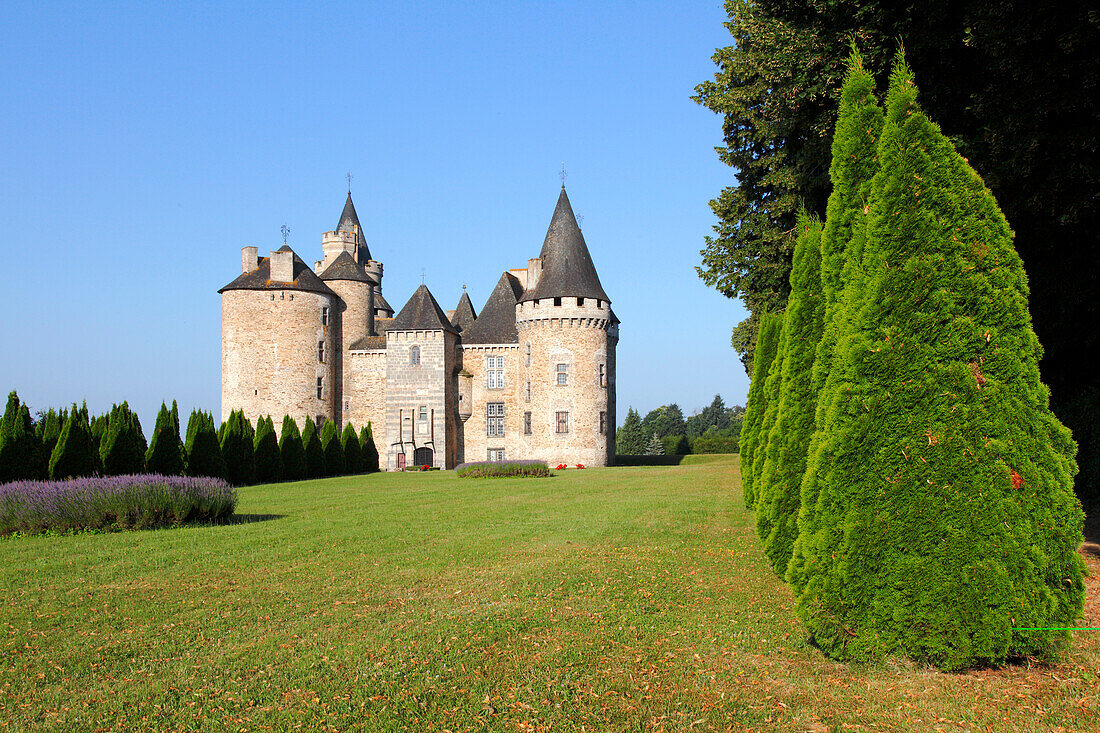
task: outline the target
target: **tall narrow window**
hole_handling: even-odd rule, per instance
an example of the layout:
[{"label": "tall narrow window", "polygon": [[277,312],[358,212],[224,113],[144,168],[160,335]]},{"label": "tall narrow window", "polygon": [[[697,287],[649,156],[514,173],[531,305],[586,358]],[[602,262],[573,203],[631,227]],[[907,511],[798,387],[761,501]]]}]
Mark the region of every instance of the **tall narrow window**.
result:
[{"label": "tall narrow window", "polygon": [[428,408],[425,406],[420,406],[418,411],[417,428],[417,433],[424,435],[429,433]]},{"label": "tall narrow window", "polygon": [[323,399],[323,377],[317,377],[316,384],[317,399]]},{"label": "tall narrow window", "polygon": [[532,413],[528,411],[524,413],[524,435],[532,435]]},{"label": "tall narrow window", "polygon": [[553,305],[555,306],[559,306],[559,308],[562,304],[562,298],[560,297],[555,297],[553,300]]},{"label": "tall narrow window", "polygon": [[525,402],[531,402],[532,396],[532,388],[530,379],[527,379],[525,387]]},{"label": "tall narrow window", "polygon": [[558,411],[556,414],[556,432],[559,434],[565,434],[569,433],[569,412],[565,411]]},{"label": "tall narrow window", "polygon": [[504,356],[488,356],[486,359],[486,387],[489,389],[504,389]]},{"label": "tall narrow window", "polygon": [[322,326],[327,326],[329,317],[329,309],[327,306],[323,306],[321,310],[321,322]]},{"label": "tall narrow window", "polygon": [[607,414],[604,410],[599,413],[599,431],[601,435],[605,435],[607,429],[606,422],[606,418]]},{"label": "tall narrow window", "polygon": [[486,404],[486,425],[487,435],[491,437],[505,436],[504,402],[492,402]]},{"label": "tall narrow window", "polygon": [[324,363],[325,359],[325,345],[323,340],[318,341],[318,359],[319,363]]},{"label": "tall narrow window", "polygon": [[558,385],[568,385],[568,364],[562,363],[558,363],[556,366],[556,377]]},{"label": "tall narrow window", "polygon": [[606,376],[606,366],[602,362],[599,366],[599,383],[600,387],[607,387]]},{"label": "tall narrow window", "polygon": [[582,297],[577,297],[577,305],[580,306],[584,306],[584,301],[586,300]]},{"label": "tall narrow window", "polygon": [[526,343],[526,355],[525,366],[530,367],[531,366],[532,354],[532,348],[530,343]]},{"label": "tall narrow window", "polygon": [[420,365],[420,347],[415,345],[410,348],[410,365]]}]

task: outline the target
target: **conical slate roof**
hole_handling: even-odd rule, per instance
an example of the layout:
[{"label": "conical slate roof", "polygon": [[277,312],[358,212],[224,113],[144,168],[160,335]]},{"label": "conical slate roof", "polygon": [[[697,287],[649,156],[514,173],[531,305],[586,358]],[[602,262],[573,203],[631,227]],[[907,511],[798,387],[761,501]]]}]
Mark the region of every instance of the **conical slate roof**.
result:
[{"label": "conical slate roof", "polygon": [[376,289],[374,296],[376,310],[381,310],[386,311],[392,314],[394,310],[382,295],[381,291]]},{"label": "conical slate roof", "polygon": [[365,232],[359,221],[352,199],[350,190],[347,197],[336,231],[349,232],[354,232],[353,226],[358,227],[360,241],[361,255],[360,260],[364,262],[371,259],[369,250],[366,243]]},{"label": "conical slate roof", "polygon": [[517,278],[506,271],[501,277],[474,324],[462,333],[462,342],[466,344],[495,344],[518,343],[518,333],[516,327],[516,305],[523,293],[522,285]]},{"label": "conical slate roof", "polygon": [[521,301],[558,297],[586,297],[610,301],[601,285],[583,236],[577,223],[565,190],[563,186],[541,250],[542,271],[536,286],[521,297]]},{"label": "conical slate roof", "polygon": [[376,284],[374,280],[368,275],[360,264],[356,262],[349,252],[344,251],[319,275],[323,281],[346,280]]},{"label": "conical slate roof", "polygon": [[464,291],[451,319],[452,323],[459,332],[463,332],[470,328],[475,322],[477,318],[468,294]]},{"label": "conical slate roof", "polygon": [[270,257],[260,258],[256,269],[241,275],[217,292],[222,293],[231,290],[297,290],[320,293],[335,296],[334,292],[318,277],[308,265],[297,256],[289,246],[285,245],[276,251],[283,252],[291,252],[293,256],[293,273],[294,279],[292,283],[273,282],[270,278]]},{"label": "conical slate roof", "polygon": [[405,331],[416,330],[443,330],[455,333],[455,329],[446,316],[426,286],[422,284],[402,309],[395,317],[392,324],[387,330]]}]

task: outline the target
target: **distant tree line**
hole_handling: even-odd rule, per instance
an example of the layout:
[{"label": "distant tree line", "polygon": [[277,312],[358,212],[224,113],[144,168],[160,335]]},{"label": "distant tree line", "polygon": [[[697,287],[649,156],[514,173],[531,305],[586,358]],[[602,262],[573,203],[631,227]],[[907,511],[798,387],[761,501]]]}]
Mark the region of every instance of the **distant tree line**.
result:
[{"label": "distant tree line", "polygon": [[59,410],[49,408],[35,419],[13,390],[0,421],[0,483],[19,480],[60,479],[102,475],[158,474],[219,477],[236,486],[375,472],[380,469],[370,423],[358,433],[349,421],[341,432],[330,419],[319,430],[313,421],[307,421],[302,431],[290,416],[284,416],[278,439],[272,418],[261,416],[254,427],[241,410],[231,413],[229,420],[217,426],[211,414],[197,409],[190,414],[185,434],[181,434],[178,410],[175,400],[170,408],[162,403],[150,441],[146,439],[138,417],[124,401],[103,415],[91,416],[86,404]]},{"label": "distant tree line", "polygon": [[686,418],[678,404],[663,405],[652,410],[643,418],[633,407],[629,408],[623,424],[616,432],[616,453],[620,455],[680,455],[696,453],[737,453],[744,408],[740,406],[727,407],[721,395],[716,395],[709,405]]}]

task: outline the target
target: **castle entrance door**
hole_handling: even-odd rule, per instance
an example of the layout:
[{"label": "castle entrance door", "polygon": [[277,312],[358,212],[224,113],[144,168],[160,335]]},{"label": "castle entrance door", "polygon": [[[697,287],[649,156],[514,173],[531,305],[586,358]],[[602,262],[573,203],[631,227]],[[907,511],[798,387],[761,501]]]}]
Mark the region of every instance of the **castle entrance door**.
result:
[{"label": "castle entrance door", "polygon": [[415,450],[414,455],[415,465],[419,467],[424,465],[433,466],[433,453],[432,449],[425,447],[420,447]]},{"label": "castle entrance door", "polygon": [[399,471],[404,469],[406,465],[406,453],[399,453],[397,456],[397,467]]}]

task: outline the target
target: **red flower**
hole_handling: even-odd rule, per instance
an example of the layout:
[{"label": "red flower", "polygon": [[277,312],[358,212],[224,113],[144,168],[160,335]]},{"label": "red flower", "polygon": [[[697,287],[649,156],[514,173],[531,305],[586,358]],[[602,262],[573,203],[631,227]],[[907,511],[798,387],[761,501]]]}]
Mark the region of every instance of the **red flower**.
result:
[{"label": "red flower", "polygon": [[576,464],[576,468],[579,469],[583,469],[586,467],[582,464]]},{"label": "red flower", "polygon": [[1013,488],[1017,489],[1021,488],[1024,482],[1021,476],[1013,468],[1010,472],[1010,478]]}]

